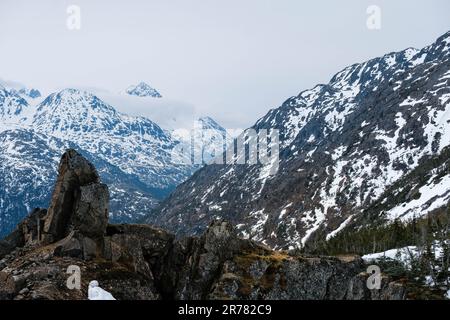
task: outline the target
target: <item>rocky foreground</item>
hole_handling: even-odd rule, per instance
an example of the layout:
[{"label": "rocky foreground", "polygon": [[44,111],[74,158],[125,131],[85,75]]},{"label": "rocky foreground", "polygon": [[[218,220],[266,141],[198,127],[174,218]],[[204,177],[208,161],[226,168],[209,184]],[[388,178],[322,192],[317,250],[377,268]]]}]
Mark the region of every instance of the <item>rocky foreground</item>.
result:
[{"label": "rocky foreground", "polygon": [[[59,173],[49,210],[36,209],[18,225],[16,230],[0,242],[0,299],[87,299],[88,282],[95,279],[116,298],[137,300],[146,299],[404,299],[406,287],[401,282],[391,282],[387,276],[382,276],[381,289],[368,290],[366,283],[368,275],[365,271],[367,267],[358,256],[332,257],[300,256],[281,251],[274,251],[252,241],[238,238],[230,224],[220,220],[213,222],[202,236],[179,239],[166,231],[147,225],[108,225],[109,190],[101,181],[95,167],[74,150],[68,150],[62,157],[59,167]],[[81,273],[81,289],[68,289],[67,282],[71,274],[66,272],[70,266],[79,266]]]}]

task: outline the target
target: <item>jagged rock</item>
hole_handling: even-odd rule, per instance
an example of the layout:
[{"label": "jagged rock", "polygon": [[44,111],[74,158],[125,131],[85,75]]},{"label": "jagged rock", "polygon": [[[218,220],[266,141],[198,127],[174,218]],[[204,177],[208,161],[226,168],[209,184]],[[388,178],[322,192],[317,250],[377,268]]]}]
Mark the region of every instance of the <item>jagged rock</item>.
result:
[{"label": "jagged rock", "polygon": [[94,166],[74,150],[68,149],[62,157],[59,167],[59,173],[52,197],[52,201],[49,210],[41,209],[35,209],[22,221],[13,233],[0,242],[0,258],[11,252],[15,248],[27,245],[37,245],[41,242],[48,244],[60,241],[55,248],[55,255],[65,255],[82,258],[87,260],[96,257],[103,249],[103,240],[108,222],[109,191],[107,186],[101,183],[97,172]]},{"label": "jagged rock", "polygon": [[42,240],[42,235],[41,233],[43,229],[44,220],[43,220],[47,213],[46,209],[35,208],[20,224],[19,227],[23,235],[23,241],[27,244],[31,244],[36,243]]},{"label": "jagged rock", "polygon": [[71,230],[78,229],[82,232],[86,232],[88,236],[102,237],[106,228],[108,216],[108,202],[109,198],[107,186],[100,184],[100,178],[94,166],[88,161],[74,150],[70,149],[63,155],[59,165],[58,176],[52,198],[51,204],[45,219],[44,230],[44,235],[46,242],[50,243],[64,238],[69,234]]},{"label": "jagged rock", "polygon": [[[230,224],[224,221],[214,221],[201,238],[186,238],[179,240],[166,231],[145,225],[109,225],[104,241],[104,248],[100,255],[102,264],[86,259],[84,245],[75,231],[57,243],[38,248],[29,247],[29,253],[22,257],[10,257],[15,260],[14,265],[20,265],[21,269],[6,268],[5,280],[0,284],[2,299],[16,298],[24,287],[31,289],[27,295],[21,294],[20,299],[75,299],[86,298],[78,291],[71,291],[65,288],[66,270],[69,265],[79,265],[82,269],[84,290],[91,279],[98,279],[117,299],[324,299],[404,299],[405,288],[403,284],[390,281],[388,277],[383,277],[381,291],[368,290],[366,284],[367,274],[363,273],[365,266],[360,257],[304,257],[276,251],[250,241],[238,238]],[[23,281],[18,284],[10,279],[23,279],[24,275],[30,286],[25,286]],[[54,250],[53,254],[48,255],[48,250]]]},{"label": "jagged rock", "polygon": [[41,239],[41,232],[43,224],[43,218],[46,214],[47,210],[38,208],[36,208],[23,220],[11,234],[2,240],[0,240],[0,259],[10,253],[17,248],[24,246],[25,244],[32,245],[38,243]]},{"label": "jagged rock", "polygon": [[36,245],[42,242],[47,244],[60,241],[55,249],[55,254],[90,259],[97,256],[103,249],[103,240],[108,222],[109,191],[107,186],[101,183],[97,172],[94,166],[74,150],[70,149],[63,154],[59,167],[59,173],[52,197],[52,201],[49,209],[35,209],[23,220],[12,234],[0,242],[0,257],[9,253],[15,248],[27,245]]},{"label": "jagged rock", "polygon": [[[160,289],[163,296],[174,299],[349,299],[357,297],[350,292],[352,283],[362,284],[359,274],[364,268],[364,262],[357,256],[343,257],[311,257],[291,256],[284,252],[277,252],[248,240],[239,239],[230,224],[221,220],[212,223],[201,238],[188,238],[174,242],[169,252],[164,254],[164,263],[149,264],[154,273],[156,287]],[[365,285],[360,287],[362,295],[357,298],[380,299],[402,299],[404,295],[404,286],[392,286],[388,278],[384,277],[382,289],[378,292],[372,294]]]},{"label": "jagged rock", "polygon": [[201,299],[206,297],[222,265],[226,260],[231,258],[237,253],[257,247],[252,242],[239,239],[235,234],[231,225],[225,221],[219,220],[211,223],[211,224],[203,236],[199,238],[187,238],[174,246],[172,258],[164,269],[166,273],[164,278],[172,278],[171,282],[176,284],[173,293],[176,299]]}]

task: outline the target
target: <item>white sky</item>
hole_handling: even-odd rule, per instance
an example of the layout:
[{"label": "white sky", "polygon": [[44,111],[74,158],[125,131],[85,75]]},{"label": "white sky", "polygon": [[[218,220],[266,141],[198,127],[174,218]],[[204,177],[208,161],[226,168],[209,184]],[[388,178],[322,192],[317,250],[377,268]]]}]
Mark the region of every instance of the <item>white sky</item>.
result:
[{"label": "white sky", "polygon": [[[168,98],[192,106],[202,115],[210,115],[227,128],[248,127],[271,108],[279,106],[284,100],[318,83],[325,83],[338,71],[348,65],[411,46],[422,48],[450,29],[450,0],[385,0],[327,0],[306,1],[294,0],[146,0],[110,1],[102,0],[41,1],[0,0],[0,78],[19,82],[50,92],[63,87],[84,87],[103,88],[115,93],[140,81],[148,82]],[[374,3],[382,9],[381,31],[368,30],[366,26],[366,8]],[[67,7],[73,4],[81,7],[81,31],[71,31],[66,27]]]}]

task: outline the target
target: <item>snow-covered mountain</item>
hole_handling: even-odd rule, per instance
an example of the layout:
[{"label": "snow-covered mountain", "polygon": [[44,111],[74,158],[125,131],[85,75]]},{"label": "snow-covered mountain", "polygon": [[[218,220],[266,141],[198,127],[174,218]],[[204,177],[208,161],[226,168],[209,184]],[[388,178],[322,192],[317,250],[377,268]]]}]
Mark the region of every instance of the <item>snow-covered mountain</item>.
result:
[{"label": "snow-covered mountain", "polygon": [[136,96],[140,97],[144,97],[161,98],[162,96],[158,91],[150,86],[144,82],[140,82],[139,84],[128,87],[126,91],[127,94]]},{"label": "snow-covered mountain", "polygon": [[[36,105],[31,105],[15,91],[0,87],[0,235],[7,233],[31,209],[38,206],[44,207],[48,206],[48,197],[60,156],[66,148],[74,148],[94,163],[103,179],[110,186],[111,198],[111,220],[118,222],[127,222],[139,220],[154,206],[180,183],[187,179],[199,166],[183,161],[175,162],[174,159],[182,159],[183,155],[176,157],[176,148],[181,142],[148,118],[127,115],[120,112],[91,93],[76,89],[66,89],[52,94]],[[223,130],[214,120],[209,119],[210,123]]]},{"label": "snow-covered mountain", "polygon": [[126,172],[136,174],[139,178],[150,186],[159,189],[163,193],[190,175],[191,169],[184,166],[178,166],[171,163],[171,150],[177,143],[162,129],[155,123],[145,118],[129,116],[118,112],[112,107],[90,93],[73,89],[66,89],[60,92],[52,94],[36,107],[36,111],[31,122],[31,127],[40,132],[76,143],[83,149],[96,154],[103,159],[119,167]]},{"label": "snow-covered mountain", "polygon": [[30,110],[30,106],[27,101],[16,93],[8,91],[6,88],[0,85],[0,130],[22,123],[26,120],[25,114]]},{"label": "snow-covered mountain", "polygon": [[[180,183],[188,178],[199,166],[184,161],[174,162],[174,148],[183,142],[147,118],[127,115],[120,112],[91,93],[76,89],[67,89],[51,94],[39,104],[33,106],[16,91],[0,87],[0,137],[2,144],[0,171],[1,186],[0,191],[0,234],[5,234],[32,208],[38,206],[44,207],[48,205],[50,190],[60,156],[66,148],[70,147],[79,151],[96,165],[103,180],[110,184],[111,200],[111,220],[118,222],[129,222],[138,220],[149,212],[160,200]],[[218,130],[225,131],[214,120],[209,119],[210,124],[216,126]],[[32,181],[30,177],[39,177]]]},{"label": "snow-covered mountain", "polygon": [[[339,72],[326,84],[321,84],[287,100],[278,108],[272,110],[256,122],[253,129],[279,129],[280,151],[279,171],[274,175],[265,174],[267,167],[260,165],[207,165],[184,183],[147,218],[148,222],[155,223],[182,234],[198,233],[205,228],[211,219],[222,216],[236,224],[242,236],[263,242],[275,248],[300,248],[313,239],[329,238],[341,231],[383,195],[387,188],[432,156],[440,155],[450,143],[450,31],[422,50],[410,48],[350,66]],[[447,205],[450,195],[449,172],[435,169],[440,174],[432,176],[418,190],[417,199],[407,198],[387,212],[377,212],[390,220],[398,218],[425,215],[433,199],[440,198],[435,204]]]}]

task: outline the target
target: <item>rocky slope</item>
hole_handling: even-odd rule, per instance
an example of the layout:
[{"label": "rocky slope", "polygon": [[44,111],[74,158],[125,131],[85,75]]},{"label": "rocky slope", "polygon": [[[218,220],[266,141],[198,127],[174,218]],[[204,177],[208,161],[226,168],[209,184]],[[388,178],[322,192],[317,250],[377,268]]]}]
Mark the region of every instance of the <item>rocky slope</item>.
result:
[{"label": "rocky slope", "polygon": [[[92,164],[74,150],[68,150],[61,158],[58,174],[49,209],[35,209],[18,226],[16,230],[0,242],[0,299],[86,299],[88,282],[95,279],[118,299],[381,299],[403,299],[407,290],[401,282],[392,282],[383,275],[381,290],[368,290],[366,284],[367,275],[364,271],[366,267],[361,259],[355,256],[337,257],[303,257],[281,251],[273,251],[252,241],[238,238],[230,224],[221,220],[214,221],[200,238],[193,237],[177,240],[171,233],[146,225],[108,225],[108,187],[100,181],[99,175]],[[66,286],[68,266],[79,266],[81,278],[81,289],[70,289]]]},{"label": "rocky slope", "polygon": [[[274,248],[283,249],[304,247],[311,240],[331,237],[343,229],[384,193],[385,189],[410,172],[428,157],[438,155],[450,144],[450,31],[422,50],[411,48],[347,67],[335,75],[328,84],[318,85],[291,98],[256,122],[254,129],[279,130],[280,150],[279,169],[275,175],[267,175],[267,165],[209,165],[197,172],[166,199],[159,208],[150,214],[146,221],[162,226],[178,234],[200,234],[212,218],[224,218],[236,224],[241,236],[262,242]],[[440,194],[439,204],[443,206],[449,202],[448,174],[429,182],[422,202],[431,201],[436,191]],[[391,222],[393,218],[426,215],[428,210],[406,199],[386,216]]]}]

